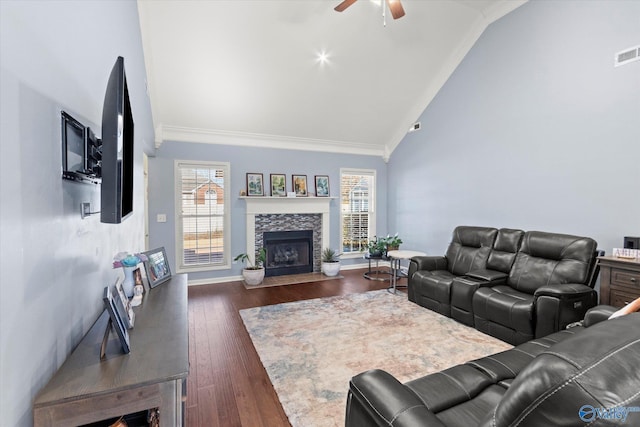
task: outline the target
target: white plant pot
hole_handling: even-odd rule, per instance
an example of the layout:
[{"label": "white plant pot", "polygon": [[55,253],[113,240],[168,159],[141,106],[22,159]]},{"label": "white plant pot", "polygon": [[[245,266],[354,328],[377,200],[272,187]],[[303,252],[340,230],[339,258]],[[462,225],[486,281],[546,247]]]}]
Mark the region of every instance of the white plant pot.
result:
[{"label": "white plant pot", "polygon": [[341,265],[342,264],[338,261],[339,262],[322,262],[321,266],[321,270],[323,274],[330,277],[337,276],[339,273]]},{"label": "white plant pot", "polygon": [[264,267],[259,269],[243,269],[242,275],[247,285],[252,286],[258,285],[262,283],[264,278],[265,271]]}]

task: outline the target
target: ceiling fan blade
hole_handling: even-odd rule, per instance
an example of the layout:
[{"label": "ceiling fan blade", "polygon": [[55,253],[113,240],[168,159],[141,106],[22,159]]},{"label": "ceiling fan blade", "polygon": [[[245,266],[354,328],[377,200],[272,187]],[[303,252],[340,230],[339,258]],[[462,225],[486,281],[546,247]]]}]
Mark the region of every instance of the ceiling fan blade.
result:
[{"label": "ceiling fan blade", "polygon": [[341,12],[343,11],[357,1],[358,0],[345,0],[333,9],[336,11]]},{"label": "ceiling fan blade", "polygon": [[397,19],[402,17],[406,14],[401,4],[400,0],[386,0],[387,5],[388,5],[392,15],[393,19]]}]

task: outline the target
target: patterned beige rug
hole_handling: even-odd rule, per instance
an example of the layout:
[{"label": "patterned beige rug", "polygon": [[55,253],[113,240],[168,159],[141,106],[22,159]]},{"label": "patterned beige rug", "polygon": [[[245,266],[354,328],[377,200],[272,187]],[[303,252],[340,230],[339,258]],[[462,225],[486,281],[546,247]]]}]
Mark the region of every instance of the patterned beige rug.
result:
[{"label": "patterned beige rug", "polygon": [[403,382],[473,359],[511,348],[505,343],[408,301],[405,294],[393,295],[384,290],[304,301],[240,310],[240,314],[292,426],[297,427],[326,427],[343,426],[348,383],[351,377],[365,370],[376,368],[385,369]]}]

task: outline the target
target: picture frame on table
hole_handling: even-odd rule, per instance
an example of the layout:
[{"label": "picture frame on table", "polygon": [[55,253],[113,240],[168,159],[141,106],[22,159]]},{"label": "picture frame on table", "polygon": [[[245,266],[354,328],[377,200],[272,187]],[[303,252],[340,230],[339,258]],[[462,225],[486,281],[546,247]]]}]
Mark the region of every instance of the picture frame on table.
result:
[{"label": "picture frame on table", "polygon": [[286,197],[286,174],[270,174],[270,189],[271,187],[270,195],[274,197]]},{"label": "picture frame on table", "polygon": [[304,197],[308,196],[307,177],[306,175],[292,175],[292,184],[296,197]]},{"label": "picture frame on table", "polygon": [[138,286],[139,285],[144,287],[144,281],[142,275],[140,266],[133,271],[134,285],[134,286]]},{"label": "picture frame on table", "polygon": [[316,197],[330,197],[329,176],[325,175],[315,175],[315,179]]},{"label": "picture frame on table", "polygon": [[171,273],[169,264],[164,247],[161,247],[154,249],[142,253],[148,258],[143,263],[147,277],[149,288],[152,289],[161,284],[167,281],[171,278]]},{"label": "picture frame on table", "polygon": [[246,173],[247,192],[247,196],[264,196],[264,192],[263,175],[262,173]]},{"label": "picture frame on table", "polygon": [[122,320],[124,325],[127,329],[131,329],[134,327],[135,319],[135,314],[129,300],[126,296],[123,286],[122,280],[118,279],[114,285],[115,289],[114,296],[116,308],[118,314]]},{"label": "picture frame on table", "polygon": [[[118,314],[116,306],[116,297],[120,298],[112,294],[111,286],[104,287],[103,300],[105,306],[109,314],[110,322],[111,327],[116,330],[122,349],[125,354],[130,353],[130,348],[129,335],[123,321]],[[109,327],[108,325],[100,352],[101,359],[103,359],[105,355],[106,343],[106,338],[108,337]]]}]

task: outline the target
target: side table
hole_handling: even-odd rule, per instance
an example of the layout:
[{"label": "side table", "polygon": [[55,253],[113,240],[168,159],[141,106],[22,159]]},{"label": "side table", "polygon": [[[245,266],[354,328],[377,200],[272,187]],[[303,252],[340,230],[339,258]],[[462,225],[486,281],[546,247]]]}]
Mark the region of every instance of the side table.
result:
[{"label": "side table", "polygon": [[[369,264],[368,271],[363,274],[363,277],[369,280],[384,281],[391,281],[391,270],[381,270],[379,267],[379,261],[388,261],[389,259],[386,255],[376,256],[371,256],[368,252],[364,256],[365,259],[367,259]],[[372,270],[371,261],[375,261],[375,269]],[[381,274],[384,277],[380,277]]]},{"label": "side table", "polygon": [[391,285],[387,290],[395,295],[398,287],[397,282],[399,277],[402,278],[407,276],[405,275],[401,275],[401,260],[406,259],[410,259],[416,256],[425,256],[426,253],[417,251],[409,250],[393,250],[387,252],[387,255],[390,260],[391,268]]},{"label": "side table", "polygon": [[598,258],[598,263],[600,267],[600,304],[606,304],[618,307],[623,307],[635,299],[640,297],[640,261],[633,259],[627,259],[617,258],[613,256],[603,256]]}]

